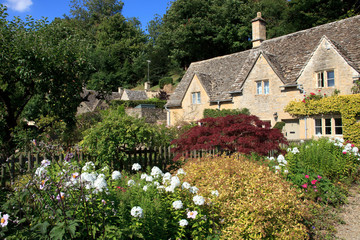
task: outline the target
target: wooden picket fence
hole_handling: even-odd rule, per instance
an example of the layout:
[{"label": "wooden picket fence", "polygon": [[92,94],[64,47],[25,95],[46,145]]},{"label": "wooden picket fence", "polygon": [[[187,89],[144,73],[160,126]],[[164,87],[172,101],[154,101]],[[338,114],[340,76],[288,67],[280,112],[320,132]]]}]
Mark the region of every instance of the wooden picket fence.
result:
[{"label": "wooden picket fence", "polygon": [[[151,148],[145,148],[130,150],[124,152],[121,161],[110,163],[113,169],[130,171],[133,164],[138,162],[144,170],[148,166],[157,166],[161,169],[164,170],[174,162],[172,160],[174,156],[170,147],[153,147]],[[32,152],[28,152],[26,153],[19,153],[9,159],[2,164],[0,164],[1,172],[0,178],[2,188],[7,183],[12,184],[18,175],[33,173],[34,169],[41,165],[41,160],[48,159],[52,161],[59,161],[63,160],[65,156],[62,154],[52,154],[50,157],[43,154]],[[199,158],[208,155],[213,156],[217,154],[222,154],[216,150],[206,151],[202,150],[198,151],[195,150],[189,153],[188,158]],[[95,161],[95,158],[85,154],[83,152],[74,153],[74,158],[80,161]],[[300,144],[300,141],[292,141],[292,143]],[[268,156],[275,155],[271,151]],[[281,147],[286,147],[285,145]]]}]

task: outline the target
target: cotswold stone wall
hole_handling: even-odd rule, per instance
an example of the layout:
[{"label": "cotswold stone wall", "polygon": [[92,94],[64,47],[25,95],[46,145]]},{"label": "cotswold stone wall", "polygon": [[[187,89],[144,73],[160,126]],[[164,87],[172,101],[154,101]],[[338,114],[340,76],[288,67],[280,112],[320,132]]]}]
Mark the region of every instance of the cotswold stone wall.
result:
[{"label": "cotswold stone wall", "polygon": [[146,122],[149,123],[155,123],[159,121],[167,122],[166,121],[166,116],[167,118],[166,112],[164,109],[154,108],[156,109],[144,108],[129,108],[125,110],[127,115],[140,118],[145,118]]}]

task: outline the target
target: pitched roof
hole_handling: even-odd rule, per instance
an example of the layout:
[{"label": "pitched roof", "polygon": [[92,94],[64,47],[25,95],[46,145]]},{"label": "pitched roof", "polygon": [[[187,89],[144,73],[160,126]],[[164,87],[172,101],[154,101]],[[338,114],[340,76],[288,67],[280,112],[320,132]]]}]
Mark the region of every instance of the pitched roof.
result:
[{"label": "pitched roof", "polygon": [[263,41],[259,47],[241,52],[192,63],[168,101],[167,107],[179,107],[190,83],[195,73],[199,77],[202,84],[209,95],[211,101],[223,100],[231,98],[230,92],[236,92],[241,91],[243,84],[261,53],[267,60],[274,71],[285,84],[295,84],[303,69],[321,41],[325,37],[334,47],[339,54],[356,70],[360,73],[360,15],[354,17],[322,25],[276,38]]},{"label": "pitched roof", "polygon": [[124,91],[127,95],[130,101],[131,100],[147,100],[148,98],[146,92],[141,90],[133,90],[125,89]]}]

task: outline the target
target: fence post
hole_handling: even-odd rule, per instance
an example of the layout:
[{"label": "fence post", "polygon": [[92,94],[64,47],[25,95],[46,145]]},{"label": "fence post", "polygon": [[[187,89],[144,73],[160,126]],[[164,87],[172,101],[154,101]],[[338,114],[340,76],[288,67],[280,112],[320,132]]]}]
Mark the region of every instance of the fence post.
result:
[{"label": "fence post", "polygon": [[31,152],[28,152],[28,170],[26,171],[30,172],[31,170],[31,159],[32,161],[31,156]]},{"label": "fence post", "polygon": [[11,186],[14,181],[15,177],[14,178],[15,172],[15,159],[14,161],[15,157],[13,156],[11,156],[10,159],[10,166],[11,164],[10,171],[10,176]]},{"label": "fence post", "polygon": [[4,187],[5,187],[5,167],[3,163],[1,163],[1,186]]}]

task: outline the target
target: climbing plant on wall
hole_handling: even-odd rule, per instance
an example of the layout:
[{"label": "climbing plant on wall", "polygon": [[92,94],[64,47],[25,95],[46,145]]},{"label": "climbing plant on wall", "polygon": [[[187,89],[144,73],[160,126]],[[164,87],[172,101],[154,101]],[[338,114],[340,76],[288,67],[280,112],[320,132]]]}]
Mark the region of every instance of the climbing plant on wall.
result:
[{"label": "climbing plant on wall", "polygon": [[349,140],[357,144],[360,144],[360,121],[358,121],[360,114],[360,94],[355,94],[353,95],[349,95],[335,96],[325,97],[317,99],[308,99],[300,101],[292,101],[286,106],[284,110],[292,115],[297,116],[309,116],[314,115],[329,114],[340,113],[342,117],[343,131],[343,135],[346,140]]}]

